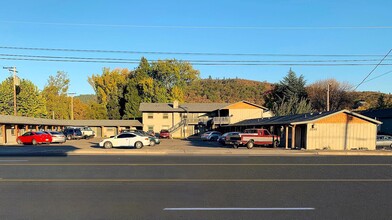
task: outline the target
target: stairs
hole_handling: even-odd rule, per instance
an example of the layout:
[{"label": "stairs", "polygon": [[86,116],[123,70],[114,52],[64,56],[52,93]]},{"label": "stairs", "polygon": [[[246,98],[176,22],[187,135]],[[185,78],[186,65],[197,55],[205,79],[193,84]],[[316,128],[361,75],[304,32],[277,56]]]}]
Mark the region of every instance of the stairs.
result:
[{"label": "stairs", "polygon": [[181,121],[172,127],[168,129],[170,133],[172,133],[176,131],[180,128],[184,126],[186,123],[186,119],[182,119]]}]

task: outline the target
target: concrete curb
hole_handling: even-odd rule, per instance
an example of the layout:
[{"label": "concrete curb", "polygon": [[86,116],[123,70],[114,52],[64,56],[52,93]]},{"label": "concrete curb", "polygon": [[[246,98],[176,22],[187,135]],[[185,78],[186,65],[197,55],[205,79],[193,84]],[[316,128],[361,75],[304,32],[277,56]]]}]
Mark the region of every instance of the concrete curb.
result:
[{"label": "concrete curb", "polygon": [[52,156],[50,155],[57,156],[59,155],[64,156],[91,155],[93,156],[116,155],[143,156],[141,155],[150,156],[249,156],[320,156],[392,156],[392,151],[311,151],[279,150],[265,150],[261,151],[243,150],[193,150],[178,149],[174,150],[138,150],[134,149],[130,150],[111,150],[103,149],[89,150],[81,149],[72,151],[58,150],[42,150],[34,151],[14,150],[10,149],[4,150],[0,149],[0,156]]}]

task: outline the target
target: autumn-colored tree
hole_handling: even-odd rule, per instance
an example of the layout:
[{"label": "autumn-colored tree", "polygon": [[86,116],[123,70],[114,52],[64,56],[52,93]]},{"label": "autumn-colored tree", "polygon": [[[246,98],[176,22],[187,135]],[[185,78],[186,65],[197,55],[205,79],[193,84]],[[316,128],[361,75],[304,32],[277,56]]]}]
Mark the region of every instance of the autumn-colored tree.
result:
[{"label": "autumn-colored tree", "polygon": [[104,119],[108,119],[107,115],[107,111],[106,106],[105,106],[102,104],[100,104],[95,101],[90,101],[88,104],[87,110],[86,113],[86,118],[88,119],[95,120]]},{"label": "autumn-colored tree", "polygon": [[117,69],[111,70],[108,68],[104,68],[102,75],[93,75],[87,79],[88,81],[95,91],[97,96],[98,103],[106,107],[107,109],[107,117],[110,119],[121,119],[125,108],[124,94],[124,90],[126,83],[127,79],[131,72],[127,69]]},{"label": "autumn-colored tree", "polygon": [[73,105],[74,119],[77,120],[81,120],[90,119],[88,118],[87,117],[88,105],[84,103],[78,98],[73,98]]},{"label": "autumn-colored tree", "polygon": [[48,112],[47,118],[53,118],[53,114],[55,119],[70,119],[71,110],[70,110],[71,98],[67,96],[68,89],[70,81],[67,73],[62,71],[58,71],[56,76],[50,76],[42,92],[42,96],[46,99],[46,108]]},{"label": "autumn-colored tree", "polygon": [[320,80],[315,82],[311,84],[306,88],[308,96],[313,108],[318,111],[327,111],[327,89],[329,84],[330,92],[330,110],[332,111],[344,109],[350,109],[354,104],[354,100],[351,92],[352,86],[348,83],[344,82],[340,82],[335,79],[328,79],[324,80]]}]

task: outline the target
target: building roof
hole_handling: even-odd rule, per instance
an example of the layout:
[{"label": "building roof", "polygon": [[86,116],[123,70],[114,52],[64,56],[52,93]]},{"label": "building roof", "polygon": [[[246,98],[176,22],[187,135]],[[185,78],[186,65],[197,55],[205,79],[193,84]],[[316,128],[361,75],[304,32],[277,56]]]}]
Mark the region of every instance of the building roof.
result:
[{"label": "building roof", "polygon": [[20,116],[4,115],[0,115],[0,124],[11,124],[34,125],[42,125],[65,126],[95,126],[116,127],[118,126],[123,127],[142,127],[143,125],[137,120],[63,120],[47,119],[27,117]]},{"label": "building roof", "polygon": [[279,125],[284,125],[305,124],[310,123],[318,120],[325,117],[344,112],[344,113],[352,115],[373,123],[378,124],[382,123],[378,121],[357,113],[351,112],[347,110],[342,110],[340,111],[336,111],[322,112],[312,113],[300,114],[284,116],[278,116],[267,118],[259,118],[244,120],[228,126],[256,126]]},{"label": "building roof", "polygon": [[392,118],[392,108],[386,108],[388,109],[383,109],[371,110],[361,111],[357,113],[359,113],[368,117],[377,119],[382,118]]},{"label": "building roof", "polygon": [[185,103],[179,104],[179,108],[173,108],[173,104],[171,103],[141,103],[139,109],[140,112],[194,112],[201,112],[199,113],[211,112],[217,110],[226,109],[232,105],[242,102],[265,110],[268,110],[268,108],[259,105],[246,101],[239,101],[241,102],[231,103]]},{"label": "building roof", "polygon": [[171,103],[141,103],[139,109],[140,112],[188,112],[211,112],[220,109],[229,105],[231,105],[228,103],[185,103],[179,104],[179,108],[173,108],[173,104]]}]

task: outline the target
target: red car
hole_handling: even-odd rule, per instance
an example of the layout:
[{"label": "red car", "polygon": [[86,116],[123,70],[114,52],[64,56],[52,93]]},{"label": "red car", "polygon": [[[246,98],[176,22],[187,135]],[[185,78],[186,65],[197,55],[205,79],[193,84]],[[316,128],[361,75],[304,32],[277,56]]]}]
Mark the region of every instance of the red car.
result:
[{"label": "red car", "polygon": [[18,136],[17,141],[18,144],[32,144],[34,145],[44,143],[51,143],[52,139],[52,137],[51,135],[46,133],[47,132],[43,132],[37,131],[39,132],[35,132],[31,131],[33,132],[27,132],[20,136]]},{"label": "red car", "polygon": [[170,132],[168,130],[164,129],[160,131],[159,136],[161,138],[170,138]]}]

